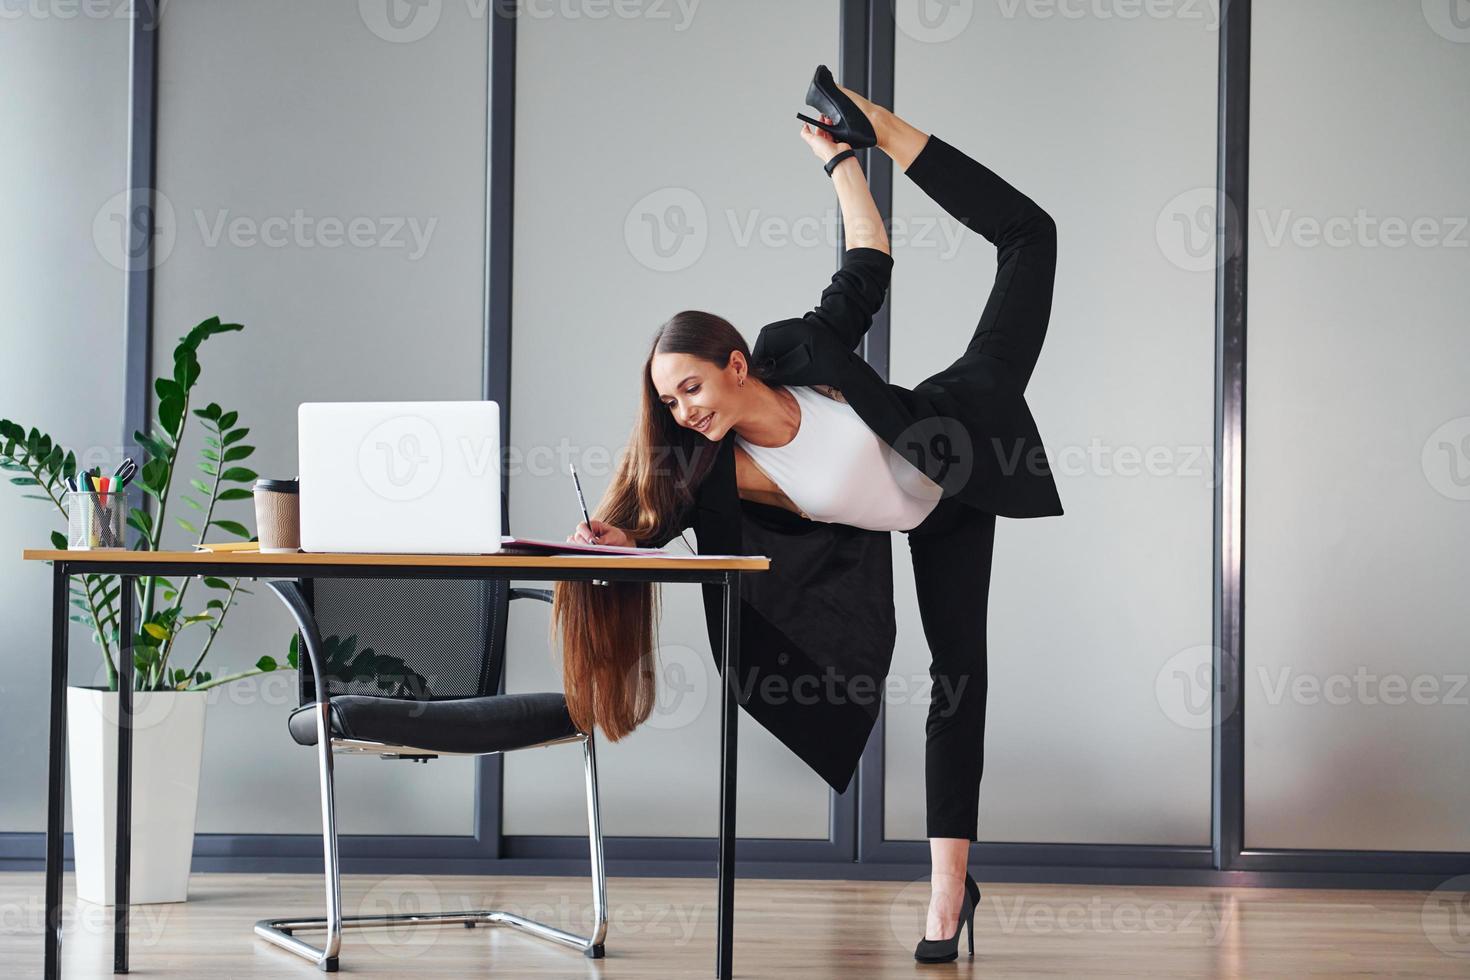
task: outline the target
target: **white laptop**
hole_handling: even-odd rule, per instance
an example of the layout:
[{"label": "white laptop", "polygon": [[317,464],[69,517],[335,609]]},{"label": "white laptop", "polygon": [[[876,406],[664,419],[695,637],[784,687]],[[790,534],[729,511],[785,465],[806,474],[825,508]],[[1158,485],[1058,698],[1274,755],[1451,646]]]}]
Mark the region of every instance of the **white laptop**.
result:
[{"label": "white laptop", "polygon": [[490,554],[502,550],[500,438],[500,414],[497,402],[480,400],[423,402],[330,402],[300,403],[298,414],[300,539],[303,552],[462,554]]}]

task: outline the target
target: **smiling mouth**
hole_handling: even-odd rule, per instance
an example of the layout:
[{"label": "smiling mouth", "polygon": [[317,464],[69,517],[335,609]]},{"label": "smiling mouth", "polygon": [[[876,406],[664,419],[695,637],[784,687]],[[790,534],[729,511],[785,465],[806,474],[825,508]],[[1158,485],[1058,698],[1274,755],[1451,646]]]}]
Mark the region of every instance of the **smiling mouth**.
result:
[{"label": "smiling mouth", "polygon": [[692,427],[698,431],[702,432],[706,431],[715,413],[713,411],[700,422]]}]

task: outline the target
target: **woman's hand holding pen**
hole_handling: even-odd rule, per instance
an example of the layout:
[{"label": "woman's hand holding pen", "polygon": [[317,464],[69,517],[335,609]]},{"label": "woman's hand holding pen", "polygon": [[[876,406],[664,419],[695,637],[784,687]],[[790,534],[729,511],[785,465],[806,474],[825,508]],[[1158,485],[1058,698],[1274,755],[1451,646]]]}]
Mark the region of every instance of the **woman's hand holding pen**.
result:
[{"label": "woman's hand holding pen", "polygon": [[636,546],[636,542],[622,530],[602,521],[594,519],[589,522],[580,522],[572,534],[565,540],[572,542],[628,547]]}]

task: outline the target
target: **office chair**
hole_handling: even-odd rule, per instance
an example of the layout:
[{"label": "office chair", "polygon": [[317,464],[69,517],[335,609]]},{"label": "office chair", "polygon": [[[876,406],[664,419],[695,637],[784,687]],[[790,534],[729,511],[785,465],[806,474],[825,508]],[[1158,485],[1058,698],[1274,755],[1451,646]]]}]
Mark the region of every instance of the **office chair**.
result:
[{"label": "office chair", "polygon": [[[318,578],[267,582],[290,611],[298,627],[300,703],[287,722],[293,740],[316,748],[320,773],[327,915],[322,918],[271,918],[256,922],[255,935],[315,962],[322,971],[336,973],[343,929],[405,924],[505,924],[582,951],[589,958],[602,958],[607,927],[606,888],[593,735],[580,733],[570,720],[563,693],[498,694],[506,644],[506,621],[511,599],[529,598],[552,602],[551,590],[511,588],[503,581],[432,579]],[[595,926],[588,938],[508,912],[495,910],[342,916],[333,781],[333,753],[355,753],[425,762],[440,755],[483,755],[565,743],[581,743],[584,759]],[[311,946],[294,935],[297,931],[326,929],[324,947]]]}]

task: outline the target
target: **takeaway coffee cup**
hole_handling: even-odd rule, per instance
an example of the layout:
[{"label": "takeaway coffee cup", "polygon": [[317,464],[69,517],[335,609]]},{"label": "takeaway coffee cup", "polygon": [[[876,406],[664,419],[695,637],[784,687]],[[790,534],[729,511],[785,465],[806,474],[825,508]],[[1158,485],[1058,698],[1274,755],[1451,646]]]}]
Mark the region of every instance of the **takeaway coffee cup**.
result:
[{"label": "takeaway coffee cup", "polygon": [[258,479],[253,487],[259,545],[262,553],[298,552],[300,548],[299,517],[299,480]]}]

